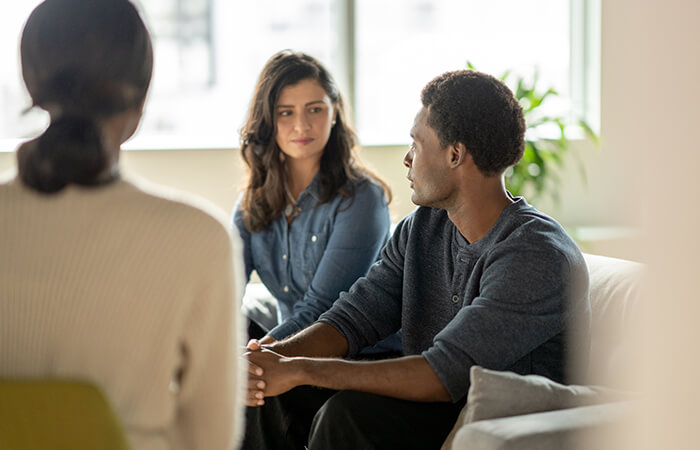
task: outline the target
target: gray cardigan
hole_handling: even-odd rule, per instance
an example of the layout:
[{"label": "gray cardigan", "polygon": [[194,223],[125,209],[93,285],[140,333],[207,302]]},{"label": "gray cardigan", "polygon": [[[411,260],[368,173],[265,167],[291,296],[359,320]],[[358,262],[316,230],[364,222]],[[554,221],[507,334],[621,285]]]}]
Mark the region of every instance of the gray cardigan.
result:
[{"label": "gray cardigan", "polygon": [[342,293],[334,306],[319,319],[331,325],[348,339],[350,357],[357,355],[358,351],[401,329],[405,355],[423,355],[434,370],[455,402],[465,397],[469,384],[469,368],[475,364],[495,370],[509,370],[522,374],[541,374],[561,383],[567,380],[566,368],[569,352],[576,351],[578,355],[587,353],[590,322],[590,306],[588,300],[588,274],[583,256],[576,245],[557,222],[529,205],[521,196],[503,211],[497,222],[483,238],[471,244],[462,236],[443,210],[421,207],[401,221],[382,254],[382,259],[372,267],[367,276],[357,281],[347,293]]}]

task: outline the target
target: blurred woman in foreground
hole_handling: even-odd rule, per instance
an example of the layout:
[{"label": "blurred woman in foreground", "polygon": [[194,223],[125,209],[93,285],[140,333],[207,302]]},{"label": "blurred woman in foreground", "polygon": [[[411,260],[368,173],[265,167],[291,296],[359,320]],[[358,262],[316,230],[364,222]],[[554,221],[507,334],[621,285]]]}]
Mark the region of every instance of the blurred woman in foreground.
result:
[{"label": "blurred woman in foreground", "polygon": [[241,386],[245,382],[234,354],[243,345],[239,311],[242,271],[239,253],[232,245],[226,224],[172,193],[160,194],[121,178],[118,165],[121,144],[134,133],[140,121],[152,71],[153,56],[150,37],[135,7],[128,0],[46,0],[33,11],[25,26],[21,42],[22,75],[34,105],[48,111],[51,124],[42,135],[18,148],[18,176],[0,185],[0,377],[85,380],[99,387],[113,406],[134,449],[179,448],[230,449],[242,434]]}]

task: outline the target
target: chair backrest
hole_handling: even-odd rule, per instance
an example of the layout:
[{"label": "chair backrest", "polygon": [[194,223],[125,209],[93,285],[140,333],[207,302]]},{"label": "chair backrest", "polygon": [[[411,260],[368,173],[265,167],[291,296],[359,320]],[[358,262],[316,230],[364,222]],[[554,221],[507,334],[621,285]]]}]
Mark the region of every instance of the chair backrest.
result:
[{"label": "chair backrest", "polygon": [[41,450],[86,449],[122,450],[129,448],[125,436],[118,419],[111,407],[99,389],[90,384],[77,381],[49,380],[14,380],[0,379],[0,448],[16,450],[43,449]]},{"label": "chair backrest", "polygon": [[620,259],[596,255],[584,254],[589,271],[590,293],[590,300],[592,311],[591,344],[589,372],[587,379],[588,384],[618,385],[616,381],[627,353],[626,348],[631,338],[630,323],[638,312],[640,307],[639,300],[646,269],[645,264]]}]

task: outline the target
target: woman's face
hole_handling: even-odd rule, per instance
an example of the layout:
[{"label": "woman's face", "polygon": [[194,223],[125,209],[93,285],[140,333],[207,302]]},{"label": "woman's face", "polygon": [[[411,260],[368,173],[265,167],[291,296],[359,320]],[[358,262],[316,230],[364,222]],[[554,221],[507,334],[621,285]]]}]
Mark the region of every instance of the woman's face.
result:
[{"label": "woman's face", "polygon": [[304,160],[319,163],[329,138],[336,115],[335,107],[323,88],[317,81],[308,79],[295,84],[287,86],[282,89],[278,102],[275,108],[276,122],[276,142],[287,158],[295,160]]}]

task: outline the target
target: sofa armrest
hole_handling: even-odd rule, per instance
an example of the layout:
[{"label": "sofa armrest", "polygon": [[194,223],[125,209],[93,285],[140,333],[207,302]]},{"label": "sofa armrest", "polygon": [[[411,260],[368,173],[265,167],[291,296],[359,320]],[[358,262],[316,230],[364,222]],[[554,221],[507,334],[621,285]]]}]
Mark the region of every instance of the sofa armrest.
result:
[{"label": "sofa armrest", "polygon": [[599,440],[609,431],[618,426],[631,416],[636,402],[626,401],[591,406],[587,406],[502,418],[477,421],[463,426],[456,434],[452,449],[477,450],[557,450],[573,448],[603,448],[598,446],[590,446],[588,439],[594,437]]}]

